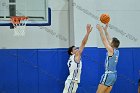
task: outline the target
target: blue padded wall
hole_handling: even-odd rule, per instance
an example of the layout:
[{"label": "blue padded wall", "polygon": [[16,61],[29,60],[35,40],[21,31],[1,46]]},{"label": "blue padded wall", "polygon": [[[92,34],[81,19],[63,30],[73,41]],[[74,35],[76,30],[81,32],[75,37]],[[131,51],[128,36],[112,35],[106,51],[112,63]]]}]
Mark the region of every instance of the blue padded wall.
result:
[{"label": "blue padded wall", "polygon": [[19,87],[18,85],[19,89],[19,93],[38,93],[38,68],[35,67],[38,66],[37,59],[37,50],[34,50],[30,49],[32,50],[28,50],[24,49],[26,50],[18,50],[18,73]]},{"label": "blue padded wall", "polygon": [[133,49],[133,57],[134,67],[133,71],[134,69],[134,75],[133,73],[135,82],[131,82],[136,85],[134,87],[135,92],[133,93],[137,93],[138,82],[137,84],[138,80],[139,78],[140,80],[140,48],[137,48]]},{"label": "blue padded wall", "polygon": [[1,80],[0,85],[0,93],[18,93],[18,75],[17,70],[18,72],[17,67],[17,50],[0,50],[0,82]]},{"label": "blue padded wall", "polygon": [[97,87],[98,81],[98,73],[99,73],[98,69],[99,71],[98,66],[98,56],[99,58],[98,53],[98,48],[92,48],[88,47],[90,48],[85,48],[83,53],[82,56],[82,69],[81,80],[81,84],[80,82],[79,87],[77,93],[93,93],[94,90],[95,92]]},{"label": "blue padded wall", "polygon": [[68,55],[67,55],[65,50],[64,49],[56,50],[53,49],[49,50],[39,50],[38,53],[38,57],[39,69],[40,67],[39,72],[39,93],[46,93],[46,90],[49,93],[61,93],[64,85],[64,78],[66,77],[68,70],[66,67],[66,64],[68,59]]},{"label": "blue padded wall", "polygon": [[[131,82],[133,79],[134,81],[133,65],[134,61],[133,63],[133,50],[131,49],[119,49],[120,51],[118,66],[117,65],[118,73],[118,77],[115,88],[116,88],[117,92],[120,93],[126,93],[124,92],[129,93],[135,93],[134,90],[134,86]],[[119,88],[122,87],[121,89]]]},{"label": "blue padded wall", "polygon": [[[0,93],[62,93],[64,87],[64,83],[68,75],[69,74],[67,65],[67,61],[69,57],[67,53],[67,49],[65,48],[59,48],[57,49],[10,49],[0,50]],[[140,52],[140,48],[120,48],[120,55],[118,64],[117,69],[118,67],[118,78],[116,83],[111,93],[137,93],[137,82],[140,77],[139,72],[140,68],[140,64],[139,60],[140,60],[139,54]],[[83,65],[81,77],[81,82],[77,91],[77,93],[95,93],[102,74],[104,73],[104,65],[106,50],[103,48],[96,48],[86,47],[82,55],[82,59]]]}]

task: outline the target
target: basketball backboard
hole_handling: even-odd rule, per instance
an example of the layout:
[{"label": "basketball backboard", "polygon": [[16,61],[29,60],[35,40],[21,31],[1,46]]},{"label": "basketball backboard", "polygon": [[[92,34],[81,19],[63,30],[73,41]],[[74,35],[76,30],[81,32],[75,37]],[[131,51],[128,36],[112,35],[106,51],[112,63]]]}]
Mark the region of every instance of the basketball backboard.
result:
[{"label": "basketball backboard", "polygon": [[48,0],[0,0],[0,26],[8,26],[12,25],[10,19],[13,16],[27,16],[29,18],[27,23],[26,26],[47,26],[51,25],[51,10],[52,9],[48,8]]}]

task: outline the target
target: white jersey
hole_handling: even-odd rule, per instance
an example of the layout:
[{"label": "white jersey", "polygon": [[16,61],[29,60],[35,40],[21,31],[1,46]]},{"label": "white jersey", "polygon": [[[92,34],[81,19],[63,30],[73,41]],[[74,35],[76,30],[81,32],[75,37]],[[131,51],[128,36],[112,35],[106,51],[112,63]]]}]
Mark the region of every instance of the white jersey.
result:
[{"label": "white jersey", "polygon": [[70,74],[67,79],[68,80],[74,80],[78,81],[79,84],[80,82],[80,77],[81,75],[82,63],[80,59],[80,63],[75,62],[75,58],[74,60],[75,55],[71,55],[69,59],[67,64],[69,68],[69,72]]}]

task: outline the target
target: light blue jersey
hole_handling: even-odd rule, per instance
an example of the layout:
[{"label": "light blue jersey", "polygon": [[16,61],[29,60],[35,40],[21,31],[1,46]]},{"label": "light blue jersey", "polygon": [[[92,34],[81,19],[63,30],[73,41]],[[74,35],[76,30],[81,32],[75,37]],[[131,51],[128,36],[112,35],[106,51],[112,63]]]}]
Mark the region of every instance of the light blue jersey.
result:
[{"label": "light blue jersey", "polygon": [[105,66],[105,71],[108,72],[113,72],[111,73],[117,72],[116,68],[118,61],[119,54],[119,50],[118,49],[114,49],[114,53],[113,56],[108,56],[108,51],[106,55]]},{"label": "light blue jersey", "polygon": [[117,78],[117,73],[115,72],[117,72],[116,68],[118,61],[119,54],[119,50],[115,49],[114,50],[113,56],[108,56],[108,52],[106,55],[105,66],[105,74],[102,75],[100,82],[100,84],[102,84],[106,86],[113,86]]}]

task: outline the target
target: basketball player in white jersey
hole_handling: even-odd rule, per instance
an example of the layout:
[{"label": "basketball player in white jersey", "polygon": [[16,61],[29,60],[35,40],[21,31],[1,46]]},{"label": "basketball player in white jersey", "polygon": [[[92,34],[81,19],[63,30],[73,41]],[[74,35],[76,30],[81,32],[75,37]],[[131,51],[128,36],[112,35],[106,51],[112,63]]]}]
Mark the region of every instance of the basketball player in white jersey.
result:
[{"label": "basketball player in white jersey", "polygon": [[81,45],[78,50],[75,46],[71,46],[68,50],[68,55],[69,53],[70,57],[67,64],[69,68],[69,76],[68,76],[66,81],[65,82],[65,89],[64,87],[63,93],[76,93],[77,87],[78,89],[78,83],[80,83],[80,78],[82,66],[81,57],[81,55],[85,46],[85,45],[87,42],[89,35],[92,30],[92,28],[90,24],[87,24],[86,31],[87,29],[87,32],[83,40],[82,41]]},{"label": "basketball player in white jersey", "polygon": [[[106,24],[106,27],[101,27],[99,24],[96,26],[100,34],[100,36],[105,47],[107,51],[106,55],[105,66],[105,72],[102,76],[101,80],[96,93],[110,93],[115,82],[116,82],[117,76],[117,72],[116,67],[118,62],[119,52],[118,48],[120,43],[120,42],[117,38],[113,37],[115,38],[110,38],[108,31],[107,33],[108,24]],[[103,30],[105,31],[105,35],[104,36]]]}]

